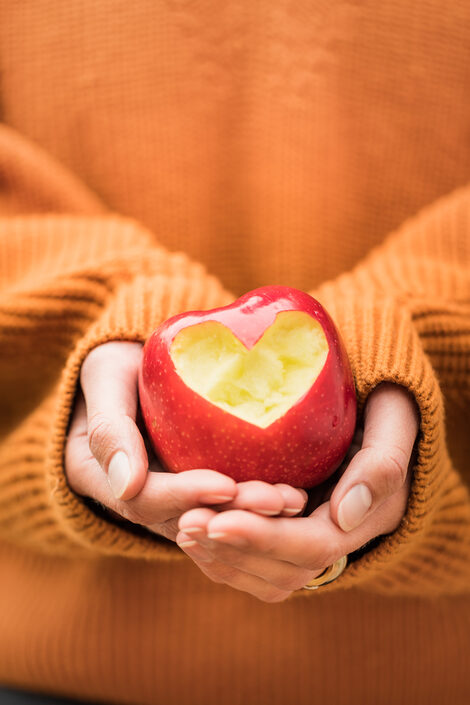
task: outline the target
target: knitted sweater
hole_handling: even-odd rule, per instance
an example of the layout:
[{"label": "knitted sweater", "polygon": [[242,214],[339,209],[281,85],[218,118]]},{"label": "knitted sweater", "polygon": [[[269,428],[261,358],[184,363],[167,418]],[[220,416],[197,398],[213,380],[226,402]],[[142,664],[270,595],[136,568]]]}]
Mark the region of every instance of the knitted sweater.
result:
[{"label": "knitted sweater", "polygon": [[[128,705],[309,704],[467,703],[470,698],[466,659],[470,645],[470,502],[469,498],[470,324],[470,171],[468,68],[470,60],[470,6],[462,0],[447,4],[433,0],[372,2],[229,2],[174,0],[132,3],[115,0],[37,0],[33,3],[0,2],[1,120],[0,139],[0,684]],[[144,340],[159,323],[177,312],[221,306],[247,290],[265,284],[283,284],[310,291],[331,313],[349,350],[361,411],[370,390],[386,379],[409,387],[421,409],[419,443],[408,507],[399,528],[357,554],[339,579],[315,592],[297,591],[288,601],[271,606],[205,578],[175,544],[109,518],[69,488],[64,471],[64,446],[81,364],[90,349],[108,340]]]}]

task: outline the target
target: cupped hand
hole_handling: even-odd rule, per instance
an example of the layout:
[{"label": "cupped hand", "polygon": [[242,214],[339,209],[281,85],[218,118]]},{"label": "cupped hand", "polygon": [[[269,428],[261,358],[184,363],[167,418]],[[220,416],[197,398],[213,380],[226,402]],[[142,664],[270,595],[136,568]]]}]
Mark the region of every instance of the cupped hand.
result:
[{"label": "cupped hand", "polygon": [[[318,505],[308,516],[292,518],[275,517],[269,518],[241,509],[217,512],[209,508],[198,508],[185,512],[179,520],[178,544],[209,578],[218,583],[224,583],[267,602],[282,601],[322,572],[339,558],[357,550],[376,537],[394,531],[400,523],[405,513],[411,480],[412,454],[419,426],[419,414],[414,400],[404,388],[390,383],[383,383],[370,394],[365,408],[363,433],[359,431],[336,485],[317,489],[312,494]],[[318,504],[320,491],[326,492]]]},{"label": "cupped hand", "polygon": [[142,344],[117,340],[104,344],[91,351],[82,365],[80,383],[65,449],[65,471],[71,489],[80,495],[92,498],[109,510],[111,516],[142,525],[149,530],[174,541],[178,530],[178,520],[188,510],[210,506],[252,511],[267,516],[281,515],[290,516],[303,511],[307,497],[306,493],[286,485],[272,486],[262,482],[237,483],[231,478],[210,469],[193,469],[175,474],[163,471],[151,448],[138,415],[138,372],[142,356]]}]

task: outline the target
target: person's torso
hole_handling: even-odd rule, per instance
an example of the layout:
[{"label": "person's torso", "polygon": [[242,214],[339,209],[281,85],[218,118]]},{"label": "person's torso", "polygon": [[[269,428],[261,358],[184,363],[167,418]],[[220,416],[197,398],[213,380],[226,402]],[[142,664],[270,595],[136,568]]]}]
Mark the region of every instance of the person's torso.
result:
[{"label": "person's torso", "polygon": [[39,0],[33,3],[1,3],[2,120],[35,142],[82,179],[111,209],[138,219],[153,231],[157,240],[172,250],[182,250],[206,264],[235,294],[270,282],[308,289],[352,266],[390,231],[428,202],[468,181],[470,170],[469,31],[470,5],[446,7],[438,0],[410,4],[405,1],[370,2],[231,3],[171,0],[149,3],[90,2],[64,3],[57,0]]}]

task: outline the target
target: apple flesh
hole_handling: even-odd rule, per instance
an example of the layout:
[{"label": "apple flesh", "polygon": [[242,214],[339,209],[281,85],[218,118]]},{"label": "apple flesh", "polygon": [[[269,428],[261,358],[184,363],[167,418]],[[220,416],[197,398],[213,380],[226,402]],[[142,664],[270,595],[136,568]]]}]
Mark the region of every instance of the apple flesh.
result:
[{"label": "apple flesh", "polygon": [[167,469],[176,472],[196,468],[210,468],[228,475],[239,481],[257,479],[272,483],[285,482],[295,486],[307,488],[321,483],[339,466],[351,442],[356,418],[356,402],[353,378],[344,346],[332,320],[320,304],[306,293],[287,287],[269,286],[249,292],[231,305],[210,311],[182,313],[163,323],[146,342],[139,378],[139,394],[144,421],[155,451]]}]

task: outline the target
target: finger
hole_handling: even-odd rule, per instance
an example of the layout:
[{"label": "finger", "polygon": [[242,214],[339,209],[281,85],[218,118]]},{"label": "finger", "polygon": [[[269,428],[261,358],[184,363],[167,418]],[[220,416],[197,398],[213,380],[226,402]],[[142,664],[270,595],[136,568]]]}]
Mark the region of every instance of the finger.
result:
[{"label": "finger", "polygon": [[290,485],[282,483],[277,483],[275,486],[281,493],[284,499],[284,508],[281,513],[282,516],[294,516],[303,513],[306,507],[309,498],[307,492],[301,488],[295,488]]},{"label": "finger", "polygon": [[273,485],[260,481],[247,481],[238,483],[238,492],[234,501],[222,507],[223,510],[234,509],[246,509],[263,515],[270,516],[278,515],[281,513],[288,515],[293,515],[302,511],[305,504],[306,493],[302,490],[297,490],[287,485]]},{"label": "finger", "polygon": [[[207,535],[210,539],[242,549],[246,552],[285,561],[313,571],[317,574],[340,558],[360,548],[374,538],[394,530],[400,521],[406,504],[406,492],[404,488],[388,499],[359,526],[349,532],[343,532],[331,518],[329,502],[324,503],[308,517],[292,518],[274,517],[270,518],[239,510],[219,513],[211,517],[206,527]],[[179,522],[182,529],[183,516]]]},{"label": "finger", "polygon": [[192,537],[193,538],[207,534],[207,528],[210,520],[217,516],[217,512],[211,509],[202,507],[198,507],[189,510],[182,514],[179,519],[178,526],[179,530]]},{"label": "finger", "polygon": [[215,583],[221,583],[240,591],[245,592],[264,602],[271,603],[275,603],[284,601],[291,595],[291,591],[286,591],[278,589],[260,578],[250,575],[224,565],[216,563],[210,565],[196,561],[196,564],[203,573]]},{"label": "finger", "polygon": [[[144,488],[135,498],[125,501],[116,499],[112,493],[103,471],[89,449],[87,434],[86,411],[83,396],[79,393],[77,399],[65,449],[65,469],[70,486],[78,494],[90,497],[127,520],[150,527],[154,525],[168,522],[191,509],[206,504],[220,505],[225,501],[232,501],[237,492],[237,485],[234,480],[218,472],[210,470],[192,470],[177,474],[160,472],[157,465],[151,464]],[[161,534],[161,525],[154,529]],[[215,512],[208,511],[210,517],[215,516]]]},{"label": "finger", "polygon": [[[202,572],[215,583],[224,584],[241,591],[246,592],[263,601],[271,603],[284,601],[293,591],[280,589],[260,578],[240,570],[232,566],[220,562],[216,560],[207,560],[194,557],[193,560]],[[186,553],[190,556],[187,545],[188,541],[183,533],[177,536],[177,541]]]},{"label": "finger", "polygon": [[76,493],[91,497],[129,521],[149,527],[166,522],[193,508],[206,504],[219,505],[226,501],[232,501],[237,492],[237,485],[234,480],[218,472],[210,470],[192,470],[179,473],[149,472],[142,490],[136,497],[124,500],[115,497],[98,462],[90,452],[86,436],[75,437],[67,443],[66,456],[67,474]]},{"label": "finger", "polygon": [[[242,510],[235,510],[217,514],[208,521],[206,528],[208,538],[215,541],[228,544],[244,550],[248,553],[285,561],[310,570],[320,569],[337,559],[331,557],[337,553],[337,543],[320,518],[305,517],[297,518],[280,517],[272,518],[264,517]],[[330,521],[337,534],[343,537],[344,533]],[[182,516],[179,526],[187,534]]]},{"label": "finger", "polygon": [[148,467],[148,458],[143,439],[135,423],[138,397],[137,386],[138,371],[142,353],[142,347],[139,343],[125,342],[110,342],[93,349],[84,362],[81,371],[81,382],[87,409],[89,446],[94,456],[107,476],[110,488],[115,498],[127,500],[137,495],[145,484]]},{"label": "finger", "polygon": [[205,504],[219,505],[224,502],[233,500],[237,492],[237,484],[233,479],[216,471],[202,469],[185,471],[180,473],[170,473],[152,472],[148,474],[147,481],[143,492],[137,497],[127,502],[131,510],[138,512],[140,518],[139,523],[149,525],[153,523],[147,519],[151,516],[156,524],[174,517],[179,517],[189,510]]},{"label": "finger", "polygon": [[311,580],[313,576],[312,572],[284,561],[268,558],[258,555],[252,555],[234,547],[207,538],[205,532],[196,538],[192,535],[180,531],[176,538],[178,545],[194,560],[205,562],[216,562],[236,568],[241,571],[260,578],[281,590],[290,591],[297,590]]},{"label": "finger", "polygon": [[372,393],[366,407],[364,433],[362,449],[354,456],[331,495],[330,504],[333,519],[343,531],[349,531],[358,526],[390,497],[404,486],[410,460],[418,429],[418,414],[415,402],[404,388],[393,384],[383,384]]}]

